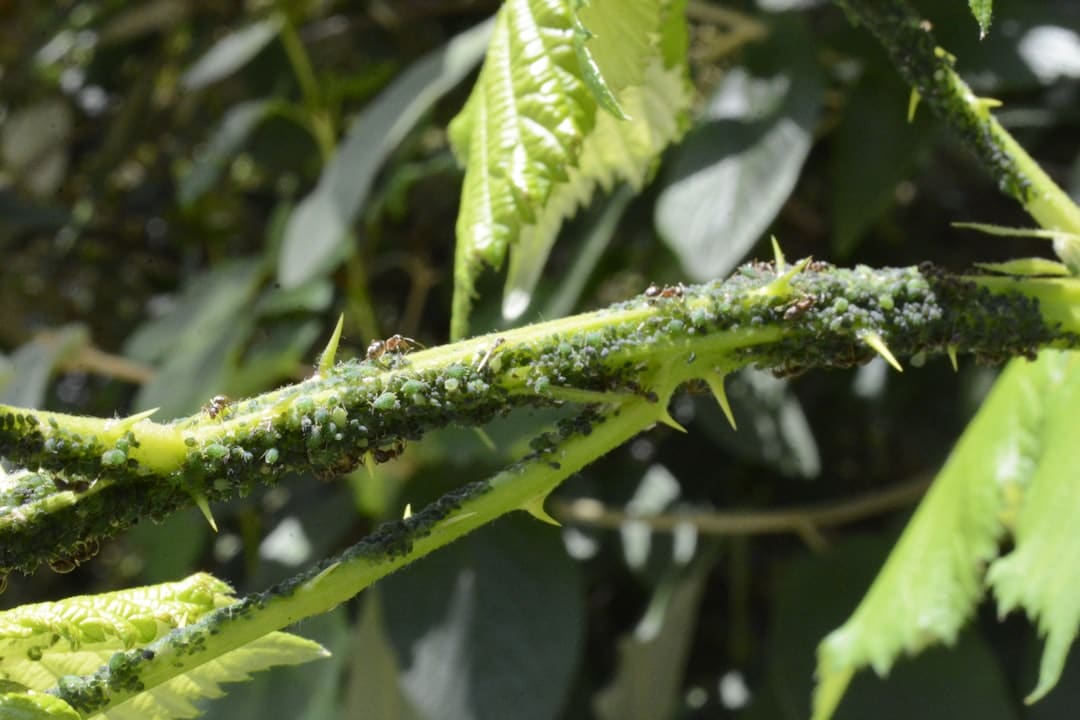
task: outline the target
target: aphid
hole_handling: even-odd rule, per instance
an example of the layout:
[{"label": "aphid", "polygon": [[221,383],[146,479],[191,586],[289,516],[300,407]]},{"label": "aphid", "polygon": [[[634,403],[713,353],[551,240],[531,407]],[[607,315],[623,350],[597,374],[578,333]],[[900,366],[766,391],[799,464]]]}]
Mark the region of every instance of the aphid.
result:
[{"label": "aphid", "polygon": [[487,351],[479,363],[476,368],[476,372],[482,372],[485,367],[488,363],[496,350],[506,342],[505,338],[499,337]]},{"label": "aphid", "polygon": [[376,360],[382,357],[385,353],[404,354],[418,348],[424,348],[425,346],[417,340],[397,334],[395,334],[385,340],[374,340],[368,347],[366,354],[366,359],[371,360]]},{"label": "aphid", "polygon": [[406,445],[404,440],[396,439],[390,447],[386,448],[377,448],[372,451],[372,457],[376,463],[382,463],[387,462],[399,456],[404,452]]},{"label": "aphid", "polygon": [[659,286],[652,282],[643,293],[648,299],[662,299],[681,298],[684,296],[685,288],[682,284]]},{"label": "aphid", "polygon": [[816,297],[812,295],[806,295],[793,302],[785,311],[783,316],[785,320],[793,320],[800,317],[814,305],[816,301]]},{"label": "aphid", "polygon": [[227,395],[215,395],[203,408],[203,412],[211,419],[215,419],[220,415],[231,405],[232,401]]}]

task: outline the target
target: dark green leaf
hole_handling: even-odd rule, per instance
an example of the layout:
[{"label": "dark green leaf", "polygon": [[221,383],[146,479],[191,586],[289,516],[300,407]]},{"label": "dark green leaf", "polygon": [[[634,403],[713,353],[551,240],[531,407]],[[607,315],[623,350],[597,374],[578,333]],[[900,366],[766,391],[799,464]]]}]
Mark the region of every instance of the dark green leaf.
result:
[{"label": "dark green leaf", "polygon": [[89,343],[89,334],[87,328],[81,325],[69,325],[46,335],[42,335],[16,349],[9,359],[8,366],[3,373],[8,379],[0,378],[0,403],[29,407],[42,407],[50,379],[57,366]]},{"label": "dark green leaf", "polygon": [[217,42],[201,57],[187,69],[180,79],[183,87],[188,90],[197,90],[212,84],[234,73],[256,56],[278,33],[280,26],[280,20],[274,16],[253,23],[241,29],[232,32]]},{"label": "dark green leaf", "polygon": [[211,137],[205,150],[196,157],[189,171],[180,178],[178,185],[178,200],[182,206],[188,207],[214,186],[222,171],[243,145],[256,127],[273,109],[276,103],[270,100],[255,100],[239,103],[228,110]]},{"label": "dark green leaf", "polygon": [[732,69],[710,104],[704,123],[689,134],[676,153],[656,205],[655,221],[661,236],[678,257],[685,273],[696,281],[721,277],[733,268],[768,228],[794,187],[812,142],[823,90],[822,78],[804,25],[792,19],[778,23],[767,47],[769,58],[759,70]]}]

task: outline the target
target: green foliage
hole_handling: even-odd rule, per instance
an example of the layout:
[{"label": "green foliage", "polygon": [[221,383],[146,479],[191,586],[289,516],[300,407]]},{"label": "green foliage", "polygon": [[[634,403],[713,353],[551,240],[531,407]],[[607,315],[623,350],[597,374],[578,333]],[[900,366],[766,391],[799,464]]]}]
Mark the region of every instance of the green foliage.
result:
[{"label": "green foliage", "polygon": [[980,33],[980,38],[984,38],[988,34],[992,19],[993,9],[993,0],[968,0],[970,9],[973,16],[979,25]]},{"label": "green foliage", "polygon": [[466,167],[457,231],[454,307],[451,336],[465,337],[477,277],[485,265],[499,268],[509,252],[510,258],[502,315],[514,320],[528,308],[539,276],[563,221],[591,199],[597,185],[610,191],[618,180],[640,188],[663,148],[682,134],[685,112],[690,103],[684,59],[668,57],[682,41],[682,4],[668,0],[635,0],[631,3],[596,0],[587,4],[562,0],[513,0],[502,5],[481,74],[467,104],[449,128],[455,151]]}]

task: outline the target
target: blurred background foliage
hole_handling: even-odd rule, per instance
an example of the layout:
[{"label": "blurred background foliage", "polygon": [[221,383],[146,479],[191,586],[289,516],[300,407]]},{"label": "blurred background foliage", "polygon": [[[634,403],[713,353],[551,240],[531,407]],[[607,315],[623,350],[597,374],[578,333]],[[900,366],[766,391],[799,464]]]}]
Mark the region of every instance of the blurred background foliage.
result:
[{"label": "blurred background foliage", "polygon": [[[398,332],[432,346],[447,339],[456,212],[462,174],[448,150],[445,126],[465,101],[497,0],[89,1],[0,4],[0,402],[106,416],[160,406],[159,419],[195,412],[216,393],[241,396],[304,377],[339,313],[346,314],[342,354],[361,354],[370,340]],[[709,397],[689,387],[672,409],[689,434],[653,429],[567,483],[551,501],[561,530],[519,516],[504,520],[393,576],[351,603],[298,629],[334,651],[331,661],[268,673],[207,706],[208,717],[537,718],[801,718],[808,712],[815,644],[851,612],[920,494],[984,394],[996,371],[963,363],[958,374],[937,360],[900,376],[876,362],[851,372],[812,373],[791,381],[744,371],[729,390],[741,430],[732,433]],[[775,232],[789,256],[881,265],[932,261],[956,270],[978,261],[1049,253],[1037,240],[991,239],[948,227],[959,219],[1022,226],[1025,216],[924,113],[906,122],[908,92],[873,41],[831,4],[802,0],[716,3],[690,1],[691,71],[700,96],[694,128],[664,159],[643,195],[617,190],[579,215],[562,233],[526,322],[594,308],[642,291],[649,284],[721,277],[746,257],[767,255],[761,239]],[[231,581],[241,593],[259,590],[363,536],[377,523],[502,466],[551,415],[520,413],[489,429],[494,449],[464,429],[437,432],[393,462],[329,482],[304,476],[214,510],[221,531],[214,535],[196,511],[126,534],[69,575],[40,572],[9,584],[2,606],[174,579],[201,568]],[[1005,101],[999,117],[1053,176],[1080,200],[1080,6],[1067,0],[997,1],[993,29],[982,41],[964,1],[924,2],[920,5],[976,92]],[[1038,640],[1021,618],[998,622],[988,606],[956,646],[901,663],[888,680],[858,677],[838,717],[1070,718],[1080,698],[1080,665],[1073,664],[1051,697],[1030,709],[1022,705],[1037,665]],[[493,273],[482,285],[473,331],[499,327],[500,281]]]}]

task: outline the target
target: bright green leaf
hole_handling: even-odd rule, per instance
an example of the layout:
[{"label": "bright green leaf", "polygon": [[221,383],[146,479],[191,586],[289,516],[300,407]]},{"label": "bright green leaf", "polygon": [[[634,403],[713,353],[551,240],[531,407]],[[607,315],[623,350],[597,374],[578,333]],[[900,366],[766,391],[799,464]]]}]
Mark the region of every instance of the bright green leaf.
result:
[{"label": "bright green leaf", "polygon": [[992,0],[968,0],[972,14],[978,23],[980,30],[980,39],[985,37],[988,33],[992,20]]},{"label": "bright green leaf", "polygon": [[299,204],[288,222],[279,259],[278,278],[284,288],[294,287],[336,267],[348,253],[351,224],[366,201],[373,181],[387,156],[440,97],[457,85],[481,58],[491,31],[491,22],[485,22],[456,36],[444,46],[419,59],[368,105],[352,124],[345,139],[323,171],[316,187]]},{"label": "bright green leaf", "polygon": [[1073,353],[1046,353],[1042,360],[1052,377],[1040,400],[1045,404],[1040,431],[1040,450],[1030,470],[1029,488],[1024,495],[1015,524],[1015,548],[991,565],[986,577],[998,600],[1001,615],[1022,607],[1032,619],[1038,621],[1039,630],[1047,639],[1040,668],[1038,685],[1026,700],[1032,703],[1053,688],[1061,673],[1067,653],[1080,627],[1080,595],[1075,590],[1076,569],[1080,567],[1080,540],[1075,532],[1077,519],[1080,515],[1080,474],[1077,470],[1077,448],[1080,444],[1080,423],[1076,422],[1080,399],[1080,355]]},{"label": "bright green leaf", "polygon": [[82,716],[61,699],[50,694],[29,690],[22,691],[18,690],[6,691],[0,692],[0,718],[7,720],[80,720]]},{"label": "bright green leaf", "polygon": [[280,20],[274,16],[253,23],[242,29],[230,33],[216,43],[201,57],[186,70],[181,78],[182,85],[188,90],[197,90],[212,84],[234,73],[257,55],[278,33],[280,26]]},{"label": "bright green leaf", "polygon": [[[883,676],[901,654],[913,654],[934,643],[952,644],[983,594],[983,568],[997,555],[998,543],[1009,526],[1028,484],[1043,474],[1044,433],[1054,439],[1052,427],[1068,407],[1053,400],[1063,394],[1070,369],[1073,378],[1079,378],[1069,354],[1046,351],[1036,362],[1012,361],[957,444],[865,598],[848,621],[824,640],[820,646],[814,718],[830,718],[854,672],[869,665]],[[1052,621],[1055,642],[1060,642],[1063,617],[1061,609],[1055,605]],[[1062,550],[1053,548],[1039,560],[1062,557]],[[999,583],[1008,587],[1009,564],[1004,565]],[[1012,598],[1026,603],[1042,596],[1039,588],[1032,597]],[[1013,563],[1024,563],[1028,557],[1026,553]]]},{"label": "bright green leaf", "polygon": [[[466,335],[475,279],[485,265],[498,268],[511,252],[503,308],[504,317],[517,318],[528,307],[532,293],[562,222],[590,200],[597,185],[609,190],[620,179],[640,189],[661,150],[680,135],[690,99],[684,62],[666,64],[663,50],[670,26],[685,28],[685,21],[673,3],[658,0],[597,0],[573,9],[570,0],[510,0],[501,7],[484,66],[469,101],[450,127],[452,144],[467,167],[459,216],[452,336]],[[610,92],[629,120],[620,120],[609,112],[597,113],[605,92]],[[587,56],[584,68],[575,49],[575,32],[578,46]]]}]

